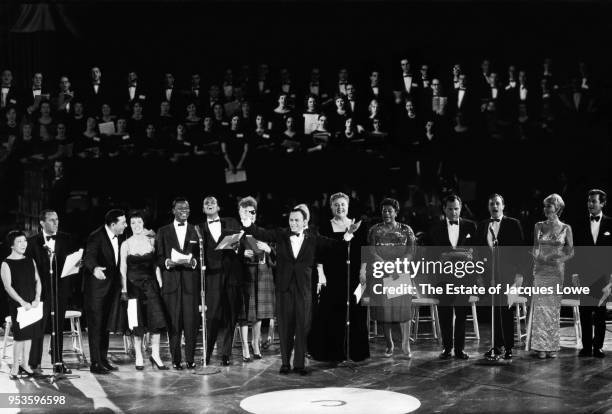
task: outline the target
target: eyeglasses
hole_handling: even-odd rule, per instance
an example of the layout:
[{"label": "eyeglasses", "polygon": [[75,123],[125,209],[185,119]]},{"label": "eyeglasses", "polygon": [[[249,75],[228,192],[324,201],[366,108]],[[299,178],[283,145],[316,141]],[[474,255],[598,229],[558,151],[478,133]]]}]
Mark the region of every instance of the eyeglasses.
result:
[{"label": "eyeglasses", "polygon": [[248,213],[252,215],[255,215],[256,213],[256,211],[254,210],[247,210],[247,214]]}]

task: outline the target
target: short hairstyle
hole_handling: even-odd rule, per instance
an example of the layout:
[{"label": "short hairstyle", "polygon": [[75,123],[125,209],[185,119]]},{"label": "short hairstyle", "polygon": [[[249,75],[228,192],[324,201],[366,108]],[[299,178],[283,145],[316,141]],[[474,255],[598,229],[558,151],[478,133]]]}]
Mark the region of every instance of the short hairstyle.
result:
[{"label": "short hairstyle", "polygon": [[489,201],[497,197],[499,197],[504,205],[505,205],[505,201],[503,196],[501,194],[497,193],[492,193],[488,198]]},{"label": "short hairstyle", "polygon": [[384,198],[381,203],[380,206],[381,211],[385,206],[391,206],[397,212],[399,212],[400,208],[399,201],[393,198]]},{"label": "short hairstyle", "polygon": [[348,204],[350,200],[348,195],[342,192],[337,192],[339,193],[335,193],[330,196],[330,205],[334,203],[337,200],[342,198],[346,199],[347,203]]},{"label": "short hairstyle", "polygon": [[175,208],[176,204],[184,202],[189,203],[188,199],[187,198],[182,196],[177,196],[179,197],[175,197],[172,202],[172,208]]},{"label": "short hairstyle", "polygon": [[305,220],[308,221],[309,221],[310,217],[310,212],[308,206],[304,203],[303,203],[295,206],[294,209],[298,209],[302,210],[305,214],[306,216]]},{"label": "short hairstyle", "polygon": [[462,205],[462,201],[460,197],[458,195],[454,194],[450,194],[445,197],[444,198],[442,202],[442,207],[445,208],[448,203],[452,203],[453,202],[458,201],[460,205]]},{"label": "short hairstyle", "polygon": [[561,214],[565,208],[565,204],[563,200],[559,194],[553,193],[545,198],[543,201],[543,204],[550,204],[554,206],[557,216],[561,216]]},{"label": "short hairstyle", "polygon": [[206,196],[203,200],[203,205],[207,203],[208,202],[213,201],[217,203],[218,205],[218,201],[216,197],[209,195],[210,196]]},{"label": "short hairstyle", "polygon": [[24,231],[20,230],[11,230],[13,231],[9,231],[6,237],[6,246],[10,248],[14,243],[16,238],[23,236],[23,237],[27,237]]},{"label": "short hairstyle", "polygon": [[256,211],[257,209],[257,201],[252,196],[248,196],[243,198],[239,201],[238,206],[240,208],[253,207]]},{"label": "short hairstyle", "polygon": [[607,199],[607,195],[603,190],[597,189],[591,189],[590,191],[589,189],[588,195],[589,197],[593,195],[598,195],[600,203],[606,203]]},{"label": "short hairstyle", "polygon": [[46,219],[47,214],[53,213],[57,213],[56,210],[50,209],[43,209],[39,214],[39,221],[45,221]]},{"label": "short hairstyle", "polygon": [[299,208],[293,208],[290,213],[294,213],[299,212],[302,216],[305,222],[306,220],[307,222],[307,215],[305,211],[303,209]]},{"label": "short hairstyle", "polygon": [[129,223],[131,219],[140,218],[145,226],[146,227],[147,222],[147,218],[145,212],[142,210],[137,210],[131,210],[129,213],[128,223]]},{"label": "short hairstyle", "polygon": [[110,209],[105,215],[105,223],[108,227],[109,226],[114,223],[118,222],[119,217],[124,216],[125,216],[125,212],[123,210],[119,209]]}]

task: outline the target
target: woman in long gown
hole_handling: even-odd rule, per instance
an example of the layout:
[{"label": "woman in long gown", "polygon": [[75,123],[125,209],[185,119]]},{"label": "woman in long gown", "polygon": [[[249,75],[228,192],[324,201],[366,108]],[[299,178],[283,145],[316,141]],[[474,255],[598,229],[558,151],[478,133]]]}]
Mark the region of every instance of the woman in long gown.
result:
[{"label": "woman in long gown", "polygon": [[10,373],[10,379],[18,379],[20,368],[29,376],[34,376],[33,372],[28,365],[28,358],[30,351],[32,339],[43,336],[41,320],[22,328],[17,320],[18,308],[22,307],[26,310],[40,306],[40,298],[42,287],[34,261],[24,255],[27,247],[27,241],[25,233],[18,231],[11,231],[7,236],[7,244],[11,249],[11,254],[1,263],[1,276],[8,298],[9,311],[12,325],[14,342],[13,349],[13,363]]},{"label": "woman in long gown", "polygon": [[[310,352],[314,360],[326,361],[334,363],[346,360],[346,319],[347,291],[349,296],[349,320],[350,324],[349,341],[349,359],[356,362],[364,360],[370,357],[367,321],[367,307],[356,302],[356,298],[353,293],[360,283],[359,274],[361,262],[361,248],[366,242],[365,226],[361,226],[355,232],[350,244],[350,270],[347,281],[347,258],[349,252],[344,244],[340,244],[326,255],[323,261],[323,268],[326,280],[326,285],[321,291],[317,314],[313,322],[312,335],[317,341],[310,339]],[[336,193],[329,198],[333,216],[331,220],[323,222],[318,230],[320,234],[327,237],[342,240],[345,233],[353,222],[347,215],[349,210],[349,196],[343,193]]]},{"label": "woman in long gown", "polygon": [[145,229],[143,215],[139,212],[133,212],[130,217],[130,225],[133,235],[123,242],[121,246],[121,258],[120,269],[122,277],[122,297],[126,295],[130,299],[136,299],[136,307],[137,325],[130,327],[134,335],[134,345],[136,356],[136,369],[143,370],[142,340],[143,336],[148,331],[151,335],[151,355],[149,359],[152,365],[161,370],[167,370],[160,357],[160,333],[167,328],[160,293],[160,284],[161,276],[155,262],[154,233]]},{"label": "woman in long gown", "polygon": [[[410,226],[396,221],[399,210],[399,203],[396,199],[386,198],[381,202],[381,211],[383,222],[371,227],[368,236],[368,246],[370,246],[371,263],[377,261],[390,261],[394,262],[398,259],[408,258],[410,261],[414,254],[416,239],[413,231]],[[392,357],[394,349],[394,344],[392,338],[392,328],[394,324],[399,323],[402,337],[402,351],[410,358],[410,342],[409,342],[411,314],[411,296],[407,294],[391,298],[384,294],[373,291],[373,284],[369,284],[370,293],[371,319],[379,321],[383,324],[383,331],[386,343],[385,357]],[[381,279],[376,279],[377,283],[388,284],[392,279],[396,280],[400,275],[388,275]],[[367,270],[366,263],[362,263],[362,276]]]},{"label": "woman in long gown", "polygon": [[564,208],[564,202],[558,194],[552,194],[544,199],[544,213],[548,220],[535,223],[534,236],[534,287],[539,288],[552,288],[552,294],[542,294],[538,293],[534,295],[532,307],[533,311],[530,347],[536,352],[540,359],[556,357],[560,347],[560,311],[562,295],[556,294],[558,286],[562,287],[564,280],[564,262],[573,257],[573,241],[572,230],[570,226],[560,221],[559,217]]}]

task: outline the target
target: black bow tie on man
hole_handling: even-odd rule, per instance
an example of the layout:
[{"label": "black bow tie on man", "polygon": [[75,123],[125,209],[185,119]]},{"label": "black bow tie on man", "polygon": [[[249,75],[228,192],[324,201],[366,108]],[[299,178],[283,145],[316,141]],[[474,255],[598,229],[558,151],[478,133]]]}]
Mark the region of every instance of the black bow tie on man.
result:
[{"label": "black bow tie on man", "polygon": [[45,236],[46,241],[55,240],[56,240],[56,235],[52,235],[48,236]]},{"label": "black bow tie on man", "polygon": [[500,222],[500,219],[498,218],[492,218],[491,217],[490,222]]},{"label": "black bow tie on man", "polygon": [[458,220],[449,220],[449,224],[452,225],[457,225],[459,224]]},{"label": "black bow tie on man", "polygon": [[599,221],[601,217],[601,216],[598,215],[596,216],[591,215],[590,218],[591,221],[599,222]]},{"label": "black bow tie on man", "polygon": [[292,236],[300,237],[302,233],[300,232],[296,232],[292,231],[291,233],[291,237]]},{"label": "black bow tie on man", "polygon": [[216,222],[220,222],[220,219],[214,219],[212,220],[208,220],[208,224],[214,223]]}]

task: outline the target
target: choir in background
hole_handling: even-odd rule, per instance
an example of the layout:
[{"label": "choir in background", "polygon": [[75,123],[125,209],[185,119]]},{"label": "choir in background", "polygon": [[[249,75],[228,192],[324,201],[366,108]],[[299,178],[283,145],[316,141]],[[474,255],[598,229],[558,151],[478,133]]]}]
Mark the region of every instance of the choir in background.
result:
[{"label": "choir in background", "polygon": [[[383,258],[390,250],[410,259],[418,243],[447,248],[443,255],[471,246],[528,246],[520,221],[504,215],[505,201],[501,194],[492,194],[488,200],[489,217],[478,223],[462,218],[462,199],[454,193],[443,198],[441,215],[418,241],[411,227],[396,220],[401,206],[397,200],[387,197],[380,205],[380,219],[370,226],[360,225],[350,216],[350,197],[342,192],[329,197],[333,218],[315,228],[309,226],[310,211],[307,206],[297,206],[288,213],[288,227],[269,229],[257,226],[258,201],[248,196],[239,201],[236,214],[240,220],[219,216],[220,206],[215,196],[203,200],[204,223],[189,224],[190,204],[186,198],[175,198],[172,204],[173,221],[153,233],[141,211],[108,210],[101,226],[87,237],[81,272],[92,373],[103,375],[118,369],[108,360],[109,332],[131,332],[135,339],[135,369],[144,369],[143,337],[146,332],[151,336],[150,364],[160,370],[168,369],[160,354],[160,339],[168,335],[172,369],[196,369],[195,350],[201,320],[200,269],[205,264],[207,343],[206,361],[210,363],[215,345],[221,365],[231,365],[234,328],[239,325],[242,338],[242,363],[265,357],[275,325],[278,329],[282,361],[280,374],[294,372],[307,376],[306,357],[335,364],[346,360],[361,361],[370,357],[366,302],[372,309],[371,318],[382,323],[386,345],[385,358],[395,354],[392,331],[399,323],[402,353],[410,358],[411,295],[389,298],[371,293],[371,270],[361,256],[361,246],[371,246]],[[56,300],[63,317],[70,294],[62,279],[55,290],[50,267],[62,269],[66,256],[79,248],[71,235],[59,231],[60,218],[55,210],[43,210],[40,215],[40,232],[27,239],[23,231],[10,231],[6,241],[11,253],[2,260],[1,274],[9,305],[15,343],[10,378],[42,374],[43,334],[51,321],[50,302]],[[574,246],[612,246],[612,219],[602,213],[608,198],[602,190],[589,190],[585,212],[575,224],[560,221],[566,203],[557,193],[543,199],[543,220],[534,224],[533,262],[523,267],[510,257],[500,258],[501,280],[521,286],[531,274],[534,286],[577,285],[589,275],[601,275],[593,287],[609,297],[612,284],[612,269],[602,269],[590,259],[573,262]],[[534,295],[530,346],[538,358],[555,358],[560,349],[560,295]],[[467,301],[439,307],[443,347],[440,359],[469,359],[464,349]],[[604,357],[605,302],[600,306],[581,306],[582,345],[579,356]],[[513,313],[504,303],[495,310],[495,340],[487,354],[513,359]],[[16,319],[18,307],[28,308],[43,306],[44,319],[21,330]],[[127,301],[136,299],[138,321],[128,328]],[[226,236],[238,234],[240,238],[227,249],[215,249]],[[346,304],[350,320],[349,355],[346,355]],[[353,291],[361,284],[366,288],[361,303],[356,303]],[[261,327],[264,320],[271,320],[267,341],[262,340]],[[61,360],[61,349],[55,371],[70,372]],[[252,327],[252,344],[248,344],[248,326]]]}]

